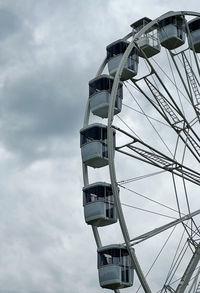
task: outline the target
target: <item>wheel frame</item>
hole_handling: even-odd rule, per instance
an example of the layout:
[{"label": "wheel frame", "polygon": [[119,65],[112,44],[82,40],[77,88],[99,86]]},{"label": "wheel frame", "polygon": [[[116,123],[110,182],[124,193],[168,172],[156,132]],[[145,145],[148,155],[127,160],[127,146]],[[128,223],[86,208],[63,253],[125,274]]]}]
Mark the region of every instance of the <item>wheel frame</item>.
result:
[{"label": "wheel frame", "polygon": [[[112,187],[115,202],[118,215],[120,227],[123,235],[124,241],[128,250],[130,256],[134,264],[135,269],[138,277],[140,281],[141,285],[146,293],[150,293],[152,292],[149,286],[143,273],[134,251],[130,243],[130,238],[128,230],[122,208],[119,196],[119,191],[117,183],[115,168],[114,155],[115,150],[113,148],[113,129],[112,125],[114,117],[114,109],[118,86],[123,69],[126,63],[128,57],[134,47],[136,47],[136,42],[140,37],[144,33],[160,21],[168,17],[177,16],[193,16],[200,17],[200,13],[192,11],[175,11],[177,12],[170,11],[156,18],[146,25],[137,33],[134,36],[130,33],[125,36],[122,40],[126,40],[128,39],[133,36],[133,39],[132,39],[122,57],[116,73],[114,78],[114,82],[109,100],[109,104],[107,124],[107,134],[108,156],[110,179]],[[97,248],[102,247],[102,243],[100,237],[97,226],[92,226],[93,234],[96,242]],[[84,187],[89,184],[88,167],[82,162],[83,175]],[[89,99],[88,99],[85,113],[83,127],[85,127],[89,124],[90,110]],[[96,74],[96,77],[100,75],[103,71],[107,63],[107,58],[105,58],[99,68]],[[114,290],[116,293],[121,292],[118,290]]]}]

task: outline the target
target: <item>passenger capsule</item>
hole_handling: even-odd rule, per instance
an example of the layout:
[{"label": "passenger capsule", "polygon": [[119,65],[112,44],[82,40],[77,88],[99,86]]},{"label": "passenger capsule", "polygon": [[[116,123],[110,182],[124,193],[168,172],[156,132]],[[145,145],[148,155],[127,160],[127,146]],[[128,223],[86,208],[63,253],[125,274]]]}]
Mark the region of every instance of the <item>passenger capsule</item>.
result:
[{"label": "passenger capsule", "polygon": [[[140,37],[137,41],[137,44],[140,50],[139,51],[139,56],[145,58],[149,58],[159,53],[161,49],[160,44],[158,37],[157,27],[153,26],[143,34]],[[141,19],[132,24],[131,26],[133,29],[133,35],[135,35],[137,33],[144,27],[149,23],[152,21],[152,20],[146,17],[145,17]]]},{"label": "passenger capsule", "polygon": [[113,244],[115,245],[110,245],[102,247],[98,249],[98,264],[99,282],[101,287],[114,290],[133,286],[133,264],[131,259],[125,246],[121,245]]},{"label": "passenger capsule", "polygon": [[[94,168],[99,168],[108,165],[108,156],[107,135],[107,126],[99,123],[94,123],[80,130],[80,143],[82,159],[83,163]],[[113,148],[115,148],[115,132],[113,129]]]},{"label": "passenger capsule", "polygon": [[84,214],[86,223],[91,225],[98,226],[104,226],[112,224],[117,222],[117,216],[116,207],[114,203],[114,198],[112,190],[111,184],[106,183],[102,182],[98,182],[96,183],[90,184],[83,188],[83,198]]},{"label": "passenger capsule", "polygon": [[[121,60],[123,55],[127,48],[129,44],[129,42],[124,40],[117,40],[106,47],[107,53],[108,70],[110,75],[115,76],[116,73]],[[133,48],[133,49],[129,55],[126,62],[121,75],[120,80],[124,81],[129,79],[137,75],[138,69],[138,64],[139,60],[138,56],[138,52],[137,48]]]},{"label": "passenger capsule", "polygon": [[[102,118],[107,118],[108,116],[108,112],[110,100],[111,91],[113,86],[114,78],[108,75],[101,75],[89,81],[89,94],[90,108],[93,114],[98,116]],[[116,114],[120,112],[122,107],[123,91],[123,85],[121,81],[118,85],[117,95],[116,98],[114,110],[114,114]]]},{"label": "passenger capsule", "polygon": [[185,33],[184,18],[181,16],[170,16],[172,17],[168,17],[160,21],[159,22],[160,29],[159,30],[159,37],[161,45],[166,48],[170,50],[177,48],[185,43]]},{"label": "passenger capsule", "polygon": [[190,36],[188,33],[188,41],[190,49],[193,49],[192,44],[194,47],[194,49],[196,53],[200,53],[200,18],[198,17],[195,18],[188,22],[189,32],[190,30]]}]

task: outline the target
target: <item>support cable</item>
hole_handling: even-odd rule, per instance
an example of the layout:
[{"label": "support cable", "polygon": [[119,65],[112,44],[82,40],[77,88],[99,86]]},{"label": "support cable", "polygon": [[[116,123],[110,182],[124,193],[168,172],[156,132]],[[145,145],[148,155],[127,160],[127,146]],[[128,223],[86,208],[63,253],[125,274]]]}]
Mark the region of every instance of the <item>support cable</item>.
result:
[{"label": "support cable", "polygon": [[121,203],[121,205],[135,209],[145,212],[146,212],[157,215],[172,219],[177,219],[174,217],[170,216],[160,213],[145,209],[134,206],[129,204]]},{"label": "support cable", "polygon": [[168,172],[165,170],[161,170],[163,171],[154,172],[144,175],[136,177],[135,177],[128,179],[123,180],[116,182],[119,184],[126,184],[136,181],[147,178],[153,176],[163,173]]},{"label": "support cable", "polygon": [[175,292],[178,293],[180,293],[184,292],[192,276],[192,275],[196,268],[199,261],[200,255],[200,245],[199,243],[195,250],[194,254],[193,254],[187,267],[179,283]]},{"label": "support cable", "polygon": [[[125,189],[137,195],[150,201],[157,204],[170,210],[174,212],[179,213],[177,210],[162,203],[152,199],[146,196],[131,189],[123,186],[124,185],[118,184],[120,187]],[[183,213],[182,215],[184,215]]]},{"label": "support cable", "polygon": [[131,128],[130,127],[119,115],[116,115],[116,116],[129,130],[138,138],[142,141],[142,139],[137,135],[135,131]]},{"label": "support cable", "polygon": [[186,242],[181,251],[173,267],[174,271],[171,272],[171,277],[169,278],[168,285],[170,285],[170,286],[179,280],[179,279],[175,281],[172,282],[172,278],[173,279],[175,274],[179,267],[188,249],[187,242]]},{"label": "support cable", "polygon": [[175,267],[177,260],[175,259],[178,259],[180,255],[180,252],[178,257],[178,252],[180,248],[181,244],[183,240],[184,234],[186,233],[185,228],[182,233],[181,237],[176,250],[174,256],[172,260],[172,262],[167,275],[165,282],[163,287],[165,287],[168,282],[169,279]]},{"label": "support cable", "polygon": [[[168,236],[160,250],[152,264],[149,269],[145,275],[145,279],[147,277],[153,268],[156,262],[161,254],[165,247],[172,235],[176,227],[175,225],[172,230]],[[139,292],[139,291],[141,287],[141,285],[140,285],[136,292],[136,293]]]},{"label": "support cable", "polygon": [[190,105],[191,103],[187,98],[185,94],[184,96],[184,94],[176,85],[175,83],[174,85],[174,83],[166,73],[157,62],[152,56],[152,59],[163,73],[165,74],[168,79],[176,88],[179,93],[181,93],[181,94],[186,100]]},{"label": "support cable", "polygon": [[[181,278],[179,278],[177,279],[170,284],[171,285],[181,280]],[[195,276],[190,279],[191,282],[195,277],[196,279],[196,276],[200,273],[198,272]],[[155,293],[161,293],[163,289],[163,288],[159,290]],[[200,269],[200,266],[198,266],[195,270],[195,271],[199,269]],[[174,293],[175,291],[175,290],[171,288],[173,291]]]},{"label": "support cable", "polygon": [[151,121],[143,110],[142,108],[136,99],[133,95],[129,88],[128,88],[126,84],[124,84],[127,89],[129,93],[140,109],[145,116],[148,121],[158,136],[164,145],[172,156],[173,156],[172,152],[171,151],[161,136],[155,127],[152,123]]},{"label": "support cable", "polygon": [[166,53],[168,61],[170,67],[171,73],[172,74],[175,85],[177,92],[179,99],[180,104],[182,109],[183,114],[185,117],[185,114],[182,102],[181,100],[179,91],[177,89],[178,88],[176,82],[174,74],[171,63],[169,57],[168,51],[166,49]]},{"label": "support cable", "polygon": [[171,126],[161,121],[146,114],[146,115],[138,110],[137,110],[130,106],[123,103],[122,104],[122,105],[136,112],[149,118],[166,126],[169,128],[171,128]]}]

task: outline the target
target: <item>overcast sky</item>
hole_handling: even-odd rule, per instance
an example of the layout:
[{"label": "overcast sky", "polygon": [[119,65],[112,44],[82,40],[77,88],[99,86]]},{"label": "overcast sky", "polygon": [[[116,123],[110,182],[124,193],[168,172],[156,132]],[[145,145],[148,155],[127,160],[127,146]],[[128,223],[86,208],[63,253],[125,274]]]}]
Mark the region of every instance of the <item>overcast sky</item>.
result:
[{"label": "overcast sky", "polygon": [[199,5],[197,0],[184,0],[180,1],[168,0],[28,0],[0,0],[0,148],[1,161],[0,170],[0,293],[93,293],[108,292],[99,287],[96,266],[96,249],[91,228],[84,223],[82,203],[82,178],[79,143],[79,130],[82,126],[85,105],[88,97],[88,81],[93,78],[105,55],[105,46],[130,32],[130,24],[144,16],[155,18],[170,10],[189,10],[198,11]]}]

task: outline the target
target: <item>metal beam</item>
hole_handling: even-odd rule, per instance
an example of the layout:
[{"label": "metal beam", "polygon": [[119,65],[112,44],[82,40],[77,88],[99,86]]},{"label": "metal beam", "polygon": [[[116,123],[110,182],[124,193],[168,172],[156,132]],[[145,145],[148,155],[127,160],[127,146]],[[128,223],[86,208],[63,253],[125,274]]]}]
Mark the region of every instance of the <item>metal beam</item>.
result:
[{"label": "metal beam", "polygon": [[[133,140],[128,144],[117,147],[116,148],[117,151],[152,165],[159,168],[163,169],[183,178],[194,183],[198,185],[200,185],[200,173],[197,172],[191,169],[171,158],[163,154],[159,151],[142,141],[122,129],[115,126],[111,126],[115,129],[121,132],[131,138]],[[140,156],[133,155],[132,153],[121,150],[124,148],[128,148]],[[145,149],[134,146],[135,142],[149,149],[151,151],[148,151]]]},{"label": "metal beam", "polygon": [[[173,106],[167,99],[147,78],[144,78],[144,80],[155,99],[156,103],[153,101],[151,99],[142,89],[137,83],[134,79],[131,80],[136,87],[147,99],[152,105],[160,114],[163,118],[172,128],[177,134],[185,144],[186,146],[194,156],[200,164],[200,140],[198,136],[185,117],[181,111],[177,111],[176,107]],[[188,132],[191,131],[192,135]],[[195,115],[198,115],[197,111]]]},{"label": "metal beam", "polygon": [[193,292],[192,291],[197,293],[198,288],[200,284],[199,285],[199,282],[197,286],[198,278],[200,273],[200,269],[198,269],[198,272],[194,278],[192,284],[189,289],[188,292],[189,293]]},{"label": "metal beam", "polygon": [[169,12],[154,20],[148,24],[135,35],[130,43],[127,48],[123,56],[122,57],[115,76],[111,94],[110,96],[110,100],[108,118],[108,151],[109,163],[110,177],[114,196],[117,210],[119,218],[119,221],[124,239],[131,258],[133,261],[137,274],[145,293],[151,293],[151,289],[150,289],[146,279],[137,260],[135,253],[130,246],[130,240],[128,231],[121,206],[121,203],[119,199],[118,188],[116,177],[114,160],[113,139],[113,129],[112,125],[114,116],[114,109],[118,86],[122,72],[128,57],[135,46],[135,44],[140,37],[151,27],[156,24],[161,20],[169,16],[182,15],[191,15],[200,16],[200,14],[193,12],[188,12],[183,11],[179,12]]},{"label": "metal beam", "polygon": [[198,244],[198,245],[195,249],[195,251],[184,273],[176,290],[175,289],[175,293],[184,293],[187,286],[197,265],[199,261],[200,257],[200,244]]},{"label": "metal beam", "polygon": [[198,210],[194,212],[184,216],[176,220],[162,226],[153,230],[143,234],[130,240],[131,242],[135,242],[132,245],[132,246],[136,244],[146,240],[160,233],[165,231],[170,228],[176,226],[178,224],[190,219],[195,216],[199,214],[200,214],[200,209],[198,209]]}]

